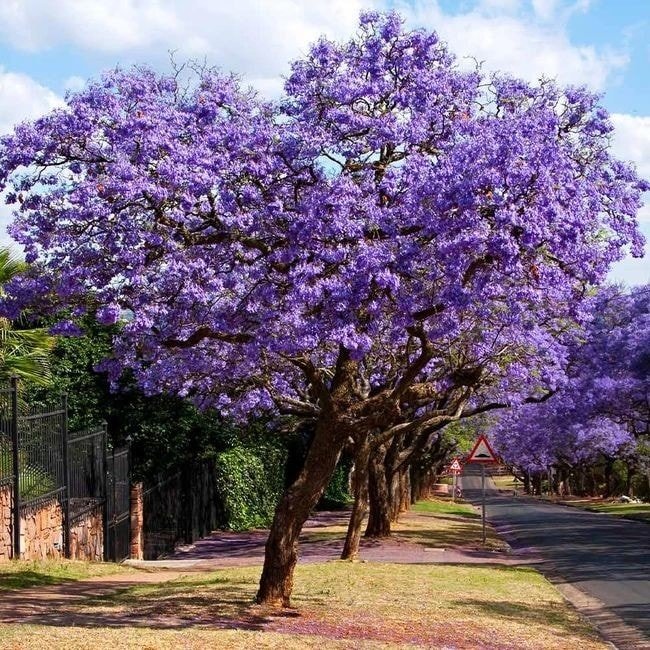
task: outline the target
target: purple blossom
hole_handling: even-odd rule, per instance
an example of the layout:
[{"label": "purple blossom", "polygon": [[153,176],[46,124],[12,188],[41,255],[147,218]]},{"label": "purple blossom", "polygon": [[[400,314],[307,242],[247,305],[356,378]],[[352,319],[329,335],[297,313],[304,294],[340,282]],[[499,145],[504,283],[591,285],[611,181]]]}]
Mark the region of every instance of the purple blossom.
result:
[{"label": "purple blossom", "polygon": [[120,306],[115,303],[109,303],[111,304],[104,305],[99,308],[96,313],[96,318],[99,323],[103,325],[111,325],[116,323],[119,319],[122,311]]},{"label": "purple blossom", "polygon": [[[20,125],[0,145],[0,177],[15,215],[11,230],[37,268],[40,277],[11,285],[4,305],[70,309],[97,300],[100,323],[116,322],[122,305],[132,316],[116,337],[113,370],[129,368],[146,391],[191,394],[202,404],[245,415],[266,409],[316,415],[324,402],[314,398],[314,384],[331,388],[340,359],[351,357],[356,369],[355,395],[389,395],[425,346],[431,357],[408,381],[427,385],[428,407],[435,409],[441,391],[456,387],[473,400],[492,395],[512,401],[563,381],[569,332],[585,319],[585,295],[605,278],[611,263],[643,245],[636,218],[645,186],[630,166],[613,158],[609,148],[610,121],[595,97],[585,90],[462,71],[435,33],[405,30],[398,15],[363,14],[357,35],[345,44],[322,39],[292,65],[282,101],[269,105],[238,85],[237,79],[204,69],[180,88],[176,79],[143,67],[112,71],[67,98],[67,108]],[[385,418],[400,411],[394,404]]]}]

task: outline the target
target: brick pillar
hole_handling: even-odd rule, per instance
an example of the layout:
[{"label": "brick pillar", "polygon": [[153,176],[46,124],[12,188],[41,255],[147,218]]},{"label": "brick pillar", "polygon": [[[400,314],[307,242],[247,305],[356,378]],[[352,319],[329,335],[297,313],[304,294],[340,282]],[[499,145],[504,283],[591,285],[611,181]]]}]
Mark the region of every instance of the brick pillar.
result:
[{"label": "brick pillar", "polygon": [[130,559],[142,560],[144,553],[143,518],[143,483],[139,482],[132,484],[130,491],[130,527],[131,531],[130,550]]}]

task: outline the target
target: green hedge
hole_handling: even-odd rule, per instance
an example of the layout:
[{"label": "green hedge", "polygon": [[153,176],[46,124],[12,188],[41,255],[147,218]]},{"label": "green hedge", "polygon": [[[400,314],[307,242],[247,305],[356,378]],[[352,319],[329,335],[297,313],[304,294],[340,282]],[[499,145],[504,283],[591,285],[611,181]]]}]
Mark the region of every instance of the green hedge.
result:
[{"label": "green hedge", "polygon": [[224,527],[231,530],[243,530],[253,528],[267,527],[271,522],[277,502],[284,489],[284,468],[286,460],[286,450],[270,445],[264,445],[257,448],[235,447],[216,455],[216,485],[221,497],[223,508]]},{"label": "green hedge", "polygon": [[349,489],[349,478],[352,465],[352,460],[344,456],[339,462],[333,475],[322,497],[317,506],[317,510],[339,510],[344,509],[352,503],[353,499]]}]

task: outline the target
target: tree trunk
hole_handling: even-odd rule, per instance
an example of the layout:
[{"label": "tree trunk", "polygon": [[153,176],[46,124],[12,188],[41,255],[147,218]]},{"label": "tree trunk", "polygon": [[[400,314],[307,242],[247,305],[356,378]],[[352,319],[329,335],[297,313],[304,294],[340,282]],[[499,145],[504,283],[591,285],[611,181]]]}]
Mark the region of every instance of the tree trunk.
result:
[{"label": "tree trunk", "polygon": [[424,497],[425,474],[422,470],[411,467],[410,470],[411,485],[410,504],[411,506]]},{"label": "tree trunk", "polygon": [[353,506],[341,559],[346,560],[353,560],[358,558],[362,524],[368,509],[368,491],[370,448],[367,435],[362,442],[358,443],[355,450],[354,469],[352,481],[354,500]]},{"label": "tree trunk", "polygon": [[408,466],[399,472],[399,502],[398,515],[409,510],[411,505],[411,492],[412,488],[409,468]]},{"label": "tree trunk", "polygon": [[611,496],[612,492],[612,487],[611,483],[612,475],[613,463],[613,459],[607,456],[605,459],[604,473],[605,485],[604,497],[607,498]]},{"label": "tree trunk", "polygon": [[391,506],[389,488],[384,463],[386,451],[383,446],[371,454],[369,466],[369,516],[365,533],[365,537],[388,537],[391,533]]},{"label": "tree trunk", "polygon": [[293,583],[293,577],[298,555],[298,538],[304,523],[322,495],[335,469],[347,436],[336,429],[336,423],[330,419],[318,423],[302,469],[294,483],[286,490],[277,507],[265,548],[265,560],[256,601],[261,604],[289,606]]},{"label": "tree trunk", "polygon": [[391,522],[397,522],[401,508],[402,492],[402,481],[401,472],[390,472],[388,468],[384,465],[384,470],[388,487],[388,492],[389,506]]}]

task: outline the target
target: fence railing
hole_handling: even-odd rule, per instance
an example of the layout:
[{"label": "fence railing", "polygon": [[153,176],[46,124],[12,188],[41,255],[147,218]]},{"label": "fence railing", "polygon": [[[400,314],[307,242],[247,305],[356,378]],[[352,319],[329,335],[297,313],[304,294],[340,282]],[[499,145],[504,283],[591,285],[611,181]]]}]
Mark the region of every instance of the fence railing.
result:
[{"label": "fence railing", "polygon": [[[55,556],[84,557],[85,549],[92,547],[92,558],[118,561],[129,557],[131,542],[131,514],[130,447],[110,448],[105,423],[73,433],[68,430],[67,399],[33,410],[19,402],[16,381],[9,386],[0,386],[0,522],[0,557],[28,557],[43,556],[43,542],[35,550],[34,541],[41,533]],[[216,468],[213,460],[196,460],[177,471],[146,481],[140,494],[142,507],[135,530],[141,531],[141,551],[146,559],[154,559],[173,551],[177,545],[192,542],[216,529],[224,520],[222,502],[216,484]]]},{"label": "fence railing", "polygon": [[63,556],[72,558],[90,534],[82,530],[83,521],[90,521],[100,532],[93,529],[91,536],[103,538],[99,541],[94,540],[95,547],[103,549],[103,558],[118,560],[128,557],[129,513],[129,448],[108,450],[106,423],[85,430],[72,433],[68,431],[67,398],[63,396],[60,403],[39,409],[19,408],[17,384],[13,379],[10,386],[0,388],[0,490],[11,493],[11,556],[18,559],[24,551],[23,543],[33,542],[30,536],[37,536],[43,525],[56,526],[60,522]]},{"label": "fence railing", "polygon": [[215,530],[223,519],[215,480],[216,472],[214,461],[210,460],[197,461],[171,476],[161,476],[156,480],[145,482],[143,496],[143,527],[144,559],[155,559],[173,551],[177,545],[191,543]]}]

